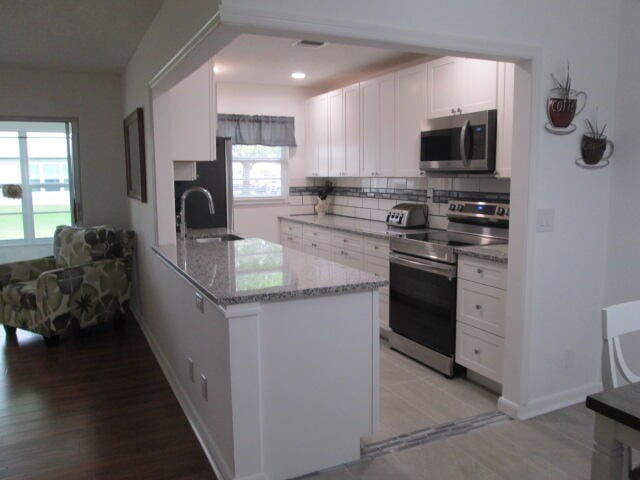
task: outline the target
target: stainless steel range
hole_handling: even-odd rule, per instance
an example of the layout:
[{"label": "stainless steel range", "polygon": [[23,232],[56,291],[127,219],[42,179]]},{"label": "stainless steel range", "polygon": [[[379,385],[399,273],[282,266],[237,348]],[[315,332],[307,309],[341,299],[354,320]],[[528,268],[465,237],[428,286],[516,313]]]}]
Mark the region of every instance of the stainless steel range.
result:
[{"label": "stainless steel range", "polygon": [[457,274],[457,247],[503,244],[508,241],[509,204],[488,202],[450,201],[448,207],[449,226],[447,230],[430,230],[424,233],[409,234],[390,240],[390,327],[392,331],[390,338],[391,347],[437,370],[449,377],[454,376],[455,356]]}]

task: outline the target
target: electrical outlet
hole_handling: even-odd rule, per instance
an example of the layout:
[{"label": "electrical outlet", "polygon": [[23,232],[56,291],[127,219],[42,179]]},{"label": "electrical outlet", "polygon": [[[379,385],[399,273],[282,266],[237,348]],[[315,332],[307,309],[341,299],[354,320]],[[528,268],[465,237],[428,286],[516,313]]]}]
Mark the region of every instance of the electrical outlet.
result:
[{"label": "electrical outlet", "polygon": [[195,294],[196,302],[196,306],[199,311],[203,313],[204,313],[204,300],[201,294],[197,292]]},{"label": "electrical outlet", "polygon": [[544,209],[538,209],[537,213],[536,224],[536,228],[537,232],[554,232],[554,223],[555,209],[546,208]]},{"label": "electrical outlet", "polygon": [[188,358],[188,367],[189,379],[192,381],[190,382],[194,382],[194,363],[192,359],[190,358]]},{"label": "electrical outlet", "polygon": [[208,400],[208,396],[207,379],[205,375],[201,373],[200,377],[201,381],[201,391],[202,397],[206,400],[204,401]]}]

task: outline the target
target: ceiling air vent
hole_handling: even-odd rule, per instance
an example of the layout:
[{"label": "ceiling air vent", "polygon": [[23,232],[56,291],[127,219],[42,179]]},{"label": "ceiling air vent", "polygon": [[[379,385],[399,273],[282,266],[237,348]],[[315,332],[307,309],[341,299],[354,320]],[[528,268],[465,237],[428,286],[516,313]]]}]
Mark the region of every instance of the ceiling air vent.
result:
[{"label": "ceiling air vent", "polygon": [[317,41],[309,40],[299,40],[295,42],[294,41],[293,46],[308,48],[320,48],[326,45],[326,42]]}]

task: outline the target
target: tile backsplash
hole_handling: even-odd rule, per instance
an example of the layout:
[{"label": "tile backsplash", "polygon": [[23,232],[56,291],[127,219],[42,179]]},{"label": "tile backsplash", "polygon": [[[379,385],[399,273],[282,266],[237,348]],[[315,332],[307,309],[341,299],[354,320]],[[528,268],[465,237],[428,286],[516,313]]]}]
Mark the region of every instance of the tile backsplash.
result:
[{"label": "tile backsplash", "polygon": [[398,203],[403,202],[426,204],[428,211],[429,227],[446,229],[447,223],[446,211],[448,200],[453,199],[484,200],[509,202],[510,180],[484,177],[447,177],[439,176],[426,178],[345,178],[329,179],[324,178],[308,179],[305,186],[291,186],[289,195],[290,215],[313,214],[317,194],[328,179],[332,181],[334,190],[328,198],[330,214],[379,221],[384,221],[388,210]]}]

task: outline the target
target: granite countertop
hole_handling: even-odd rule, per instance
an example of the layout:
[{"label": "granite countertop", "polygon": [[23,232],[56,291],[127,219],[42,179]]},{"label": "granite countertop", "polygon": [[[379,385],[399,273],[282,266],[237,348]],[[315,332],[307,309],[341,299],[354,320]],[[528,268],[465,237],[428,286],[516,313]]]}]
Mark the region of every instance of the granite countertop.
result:
[{"label": "granite countertop", "polygon": [[[247,238],[242,240],[208,243],[198,243],[195,239],[178,240],[176,245],[153,247],[154,251],[166,262],[216,304],[223,307],[235,304],[277,301],[293,298],[322,296],[361,291],[369,291],[388,285],[387,281],[366,272],[347,267],[325,259],[294,250],[259,238]],[[198,232],[199,236],[206,236],[205,232]],[[231,233],[224,228],[224,233]]]},{"label": "granite countertop", "polygon": [[393,236],[402,236],[411,233],[422,233],[430,230],[426,227],[422,228],[400,229],[387,226],[384,222],[346,217],[335,215],[326,215],[322,216],[316,215],[285,215],[277,217],[280,219],[303,224],[343,231],[348,233],[361,234],[383,239],[386,239]]},{"label": "granite countertop", "polygon": [[496,244],[498,245],[475,246],[456,247],[455,252],[460,255],[466,255],[491,261],[507,264],[508,262],[508,244]]}]

